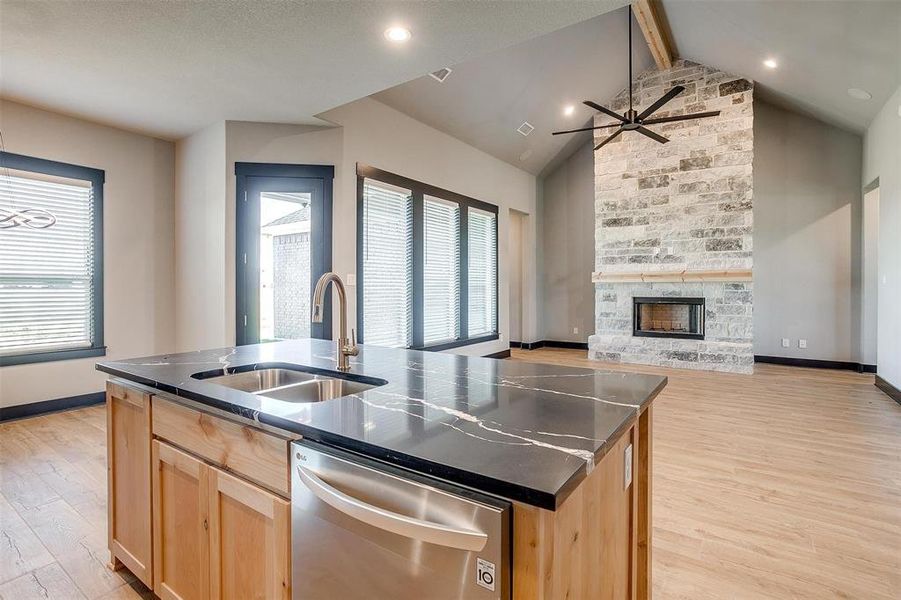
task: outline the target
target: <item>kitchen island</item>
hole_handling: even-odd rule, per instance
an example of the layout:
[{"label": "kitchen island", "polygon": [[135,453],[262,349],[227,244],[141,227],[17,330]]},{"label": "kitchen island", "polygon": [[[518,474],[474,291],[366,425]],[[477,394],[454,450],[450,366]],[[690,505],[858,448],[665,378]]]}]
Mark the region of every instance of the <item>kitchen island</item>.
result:
[{"label": "kitchen island", "polygon": [[[151,582],[157,595],[164,586],[166,550],[159,541],[165,498],[158,498],[162,451],[176,468],[195,454],[199,463],[182,470],[195,474],[198,486],[210,486],[207,464],[216,478],[245,479],[273,496],[262,512],[271,516],[273,531],[289,510],[290,489],[287,456],[274,465],[265,458],[270,445],[287,454],[285,440],[302,438],[512,502],[512,598],[647,598],[649,590],[651,403],[667,382],[662,377],[362,346],[348,373],[335,372],[334,343],[321,340],[300,340],[101,363],[96,367],[112,376],[110,388],[111,458],[110,542],[114,566],[120,562]],[[146,527],[146,523],[116,526],[116,489],[133,501],[136,491],[115,482],[116,396],[142,395],[143,411],[123,413],[119,429],[147,436],[147,464],[154,463],[145,494],[154,496],[147,541],[137,534],[130,550],[114,538],[120,530],[123,538]],[[349,381],[351,395],[315,402],[291,402],[222,385],[222,375],[282,367]],[[129,454],[134,463],[120,476],[130,483],[144,459]],[[213,564],[211,589],[223,585],[214,574],[225,570]],[[282,572],[281,594],[289,594],[290,577]],[[207,532],[209,518],[199,507],[198,516]],[[153,556],[136,557],[149,547]],[[237,428],[238,434],[230,438],[228,428]]]}]

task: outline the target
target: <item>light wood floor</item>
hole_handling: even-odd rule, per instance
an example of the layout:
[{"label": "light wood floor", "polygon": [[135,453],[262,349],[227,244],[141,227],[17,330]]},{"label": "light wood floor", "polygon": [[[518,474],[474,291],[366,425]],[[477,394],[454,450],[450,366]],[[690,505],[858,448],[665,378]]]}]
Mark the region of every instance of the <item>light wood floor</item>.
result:
[{"label": "light wood floor", "polygon": [[[664,374],[671,382],[655,403],[653,519],[653,580],[655,600],[859,598],[869,600],[901,598],[901,407],[873,386],[873,377],[854,373],[759,365],[754,375],[734,375],[598,363],[586,360],[582,351],[543,349],[529,352],[515,351],[512,359]],[[0,599],[150,598],[148,591],[124,571],[107,571],[106,524],[105,412],[101,406],[0,424]]]}]

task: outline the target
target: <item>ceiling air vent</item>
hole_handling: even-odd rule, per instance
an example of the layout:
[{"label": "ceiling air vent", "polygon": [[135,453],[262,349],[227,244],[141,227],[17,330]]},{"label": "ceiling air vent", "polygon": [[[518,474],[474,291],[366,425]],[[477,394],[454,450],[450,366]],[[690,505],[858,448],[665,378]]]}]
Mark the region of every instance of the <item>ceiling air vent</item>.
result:
[{"label": "ceiling air vent", "polygon": [[534,126],[527,122],[524,122],[515,130],[523,136],[527,136],[534,130]]},{"label": "ceiling air vent", "polygon": [[445,81],[452,72],[452,69],[446,67],[430,73],[429,72],[429,76],[441,83]]}]

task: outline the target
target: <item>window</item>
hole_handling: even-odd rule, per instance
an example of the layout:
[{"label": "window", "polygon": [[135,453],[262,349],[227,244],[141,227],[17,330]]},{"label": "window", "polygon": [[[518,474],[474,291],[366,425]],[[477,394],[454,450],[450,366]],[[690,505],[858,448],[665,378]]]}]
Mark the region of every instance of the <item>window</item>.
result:
[{"label": "window", "polygon": [[103,355],[102,286],[102,200],[104,171],[4,152],[0,152],[0,366]]},{"label": "window", "polygon": [[366,278],[366,285],[363,291],[363,312],[367,316],[367,343],[392,347],[409,347],[412,343],[412,199],[410,191],[373,181],[369,180],[364,183],[362,236],[363,240],[362,268]]},{"label": "window", "polygon": [[424,199],[423,283],[423,335],[425,345],[451,341],[459,338],[460,288],[459,282],[460,261],[460,207],[455,203],[427,196]]},{"label": "window", "polygon": [[370,167],[358,165],[359,222],[357,283],[359,339],[365,344],[438,350],[497,339],[497,207],[486,203]]},{"label": "window", "polygon": [[468,247],[469,261],[469,304],[468,335],[472,337],[486,334],[497,330],[497,214],[470,207],[468,216],[469,226]]}]

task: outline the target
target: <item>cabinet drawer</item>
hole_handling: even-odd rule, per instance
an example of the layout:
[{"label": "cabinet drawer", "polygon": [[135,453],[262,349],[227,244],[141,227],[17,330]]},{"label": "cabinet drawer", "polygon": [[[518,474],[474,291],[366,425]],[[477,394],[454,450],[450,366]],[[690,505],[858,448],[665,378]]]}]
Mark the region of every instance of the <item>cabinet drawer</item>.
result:
[{"label": "cabinet drawer", "polygon": [[248,479],[256,482],[285,497],[290,497],[290,483],[288,459],[289,453],[289,440],[250,426],[240,424],[195,410],[154,396],[153,400],[152,425],[154,435],[197,455],[216,465],[221,466]]}]

